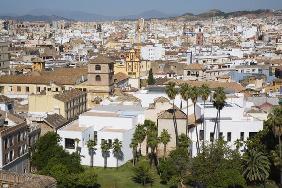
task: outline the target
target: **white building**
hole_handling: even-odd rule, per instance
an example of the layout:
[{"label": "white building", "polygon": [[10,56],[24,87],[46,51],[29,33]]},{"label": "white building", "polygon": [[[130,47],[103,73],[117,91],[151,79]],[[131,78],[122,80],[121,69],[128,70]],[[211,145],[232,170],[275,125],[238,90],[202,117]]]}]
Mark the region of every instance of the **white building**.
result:
[{"label": "white building", "polygon": [[[235,94],[234,96],[230,96],[227,100],[226,106],[221,110],[221,116],[219,126],[219,137],[221,137],[230,144],[231,148],[235,149],[235,144],[233,143],[237,140],[246,141],[249,137],[253,136],[258,132],[263,129],[263,120],[257,118],[251,114],[247,113],[247,109],[250,109],[253,104],[244,100],[243,94]],[[205,121],[197,126],[198,128],[198,132],[200,143],[200,147],[202,142],[210,142],[214,139],[218,139],[218,134],[214,135],[214,128],[217,111],[213,106],[212,102],[207,102],[204,108],[203,102],[201,102],[196,104],[196,114],[197,118],[202,118],[204,117]],[[194,128],[190,130],[189,135],[193,142],[192,151],[192,155],[195,156],[197,155],[196,144],[196,129]]]},{"label": "white building", "polygon": [[[139,106],[127,105],[109,104],[111,105],[98,106],[89,111],[84,113],[79,116],[79,119],[72,122],[66,126],[58,130],[57,132],[62,139],[61,139],[60,143],[65,149],[71,153],[76,151],[80,152],[82,165],[90,165],[90,156],[89,151],[87,147],[87,142],[90,140],[95,140],[97,144],[97,149],[94,156],[94,166],[104,166],[104,159],[102,155],[101,147],[101,143],[106,140],[109,143],[113,143],[114,139],[117,139],[122,142],[122,147],[123,159],[119,160],[118,166],[125,164],[128,160],[132,159],[132,150],[129,146],[135,130],[136,125],[144,122],[144,109]],[[117,167],[116,158],[113,156],[112,149],[110,149],[110,154],[107,160],[107,167]],[[77,145],[75,140],[80,139]]]},{"label": "white building", "polygon": [[156,44],[154,45],[147,45],[141,48],[141,58],[144,60],[148,60],[152,61],[161,60],[164,58],[165,54],[165,48],[163,48],[161,44]]}]

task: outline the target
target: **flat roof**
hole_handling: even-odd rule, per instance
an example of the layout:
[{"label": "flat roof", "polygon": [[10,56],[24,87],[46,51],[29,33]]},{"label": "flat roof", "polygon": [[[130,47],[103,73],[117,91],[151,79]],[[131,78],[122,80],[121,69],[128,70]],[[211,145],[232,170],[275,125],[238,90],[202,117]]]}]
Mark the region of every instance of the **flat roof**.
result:
[{"label": "flat roof", "polygon": [[59,130],[66,131],[73,131],[82,132],[89,128],[90,127],[80,127],[79,124],[78,120],[76,120],[67,125],[59,129]]},{"label": "flat roof", "polygon": [[117,112],[128,112],[141,111],[145,111],[145,108],[141,107],[142,106],[132,105],[126,105],[114,104],[110,104],[108,105],[100,105],[95,107],[91,110],[89,111],[91,112],[100,111]]}]

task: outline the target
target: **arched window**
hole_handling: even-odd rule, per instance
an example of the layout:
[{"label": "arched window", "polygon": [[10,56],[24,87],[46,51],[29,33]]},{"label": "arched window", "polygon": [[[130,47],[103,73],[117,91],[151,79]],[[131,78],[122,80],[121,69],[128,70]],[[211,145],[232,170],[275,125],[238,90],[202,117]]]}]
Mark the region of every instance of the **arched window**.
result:
[{"label": "arched window", "polygon": [[101,81],[101,76],[100,75],[96,75],[95,80],[97,81]]},{"label": "arched window", "polygon": [[95,69],[96,71],[100,71],[101,70],[101,66],[99,65],[95,65]]}]

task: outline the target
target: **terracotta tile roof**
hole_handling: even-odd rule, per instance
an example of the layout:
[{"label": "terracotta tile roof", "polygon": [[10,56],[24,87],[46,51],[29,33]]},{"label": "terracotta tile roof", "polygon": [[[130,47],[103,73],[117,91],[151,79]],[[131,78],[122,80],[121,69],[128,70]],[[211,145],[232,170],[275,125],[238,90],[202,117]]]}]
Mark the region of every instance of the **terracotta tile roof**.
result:
[{"label": "terracotta tile roof", "polygon": [[95,58],[90,60],[89,63],[92,64],[108,64],[113,63],[113,60],[108,57],[107,57],[103,55],[99,55]]},{"label": "terracotta tile roof", "polygon": [[55,113],[56,114],[48,114],[46,118],[44,120],[45,124],[46,123],[53,128],[58,129],[63,126],[68,122],[67,119],[66,119],[62,116]]},{"label": "terracotta tile roof", "polygon": [[125,74],[121,72],[120,72],[116,74],[115,73],[113,77],[114,81],[118,83],[119,82],[125,80],[129,78],[128,75]]},{"label": "terracotta tile roof", "polygon": [[60,85],[75,85],[79,79],[83,76],[87,77],[87,69],[85,68],[58,68],[60,69],[56,69],[53,71],[44,71],[40,73],[37,73],[37,75],[32,74],[30,75],[10,75],[0,76],[0,84],[49,84],[53,82]]},{"label": "terracotta tile roof", "polygon": [[0,95],[0,103],[8,103],[13,102],[13,99],[10,98],[4,95]]},{"label": "terracotta tile roof", "polygon": [[[170,109],[163,111],[158,114],[158,119],[173,119],[173,108],[170,108]],[[175,113],[176,119],[186,119],[187,117],[187,115],[182,111],[178,108],[175,108]]]},{"label": "terracotta tile roof", "polygon": [[43,63],[44,62],[42,58],[36,57],[32,59],[32,62],[39,62]]},{"label": "terracotta tile roof", "polygon": [[192,64],[186,65],[184,69],[187,70],[204,70],[204,66],[201,64],[194,63]]},{"label": "terracotta tile roof", "polygon": [[165,97],[159,97],[155,99],[154,98],[154,103],[158,103],[158,102],[162,103],[166,102],[170,102],[169,99],[168,99]]},{"label": "terracotta tile roof", "polygon": [[174,82],[178,85],[182,84],[183,83],[187,83],[192,86],[197,86],[199,87],[203,85],[203,84],[207,84],[211,89],[214,89],[218,87],[222,87],[226,89],[230,89],[235,91],[236,92],[240,92],[245,90],[246,88],[241,85],[241,84],[234,82],[227,82],[209,81],[201,81],[179,80],[170,80],[164,83],[164,85],[166,85],[170,82]]},{"label": "terracotta tile roof", "polygon": [[54,98],[61,101],[66,102],[67,102],[74,99],[75,98],[80,96],[86,93],[77,89],[73,89],[71,90],[65,91],[61,93],[54,95]]}]

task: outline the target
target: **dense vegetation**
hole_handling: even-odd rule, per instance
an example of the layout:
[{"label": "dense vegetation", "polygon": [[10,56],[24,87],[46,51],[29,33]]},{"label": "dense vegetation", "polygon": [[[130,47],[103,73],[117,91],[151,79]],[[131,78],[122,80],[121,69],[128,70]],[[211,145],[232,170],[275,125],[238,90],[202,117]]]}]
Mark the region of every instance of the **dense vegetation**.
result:
[{"label": "dense vegetation", "polygon": [[[238,187],[274,185],[282,185],[282,159],[281,155],[282,117],[282,105],[274,107],[264,124],[264,129],[257,133],[255,136],[244,142],[239,141],[235,141],[236,149],[231,149],[228,143],[219,137],[220,112],[225,106],[226,97],[223,88],[215,89],[212,97],[214,106],[217,110],[217,114],[214,126],[214,141],[200,145],[197,139],[197,156],[192,158],[190,153],[191,143],[187,133],[179,135],[177,131],[177,122],[174,113],[173,122],[177,145],[175,150],[171,151],[167,151],[166,146],[171,139],[171,137],[167,130],[162,130],[160,135],[158,135],[158,128],[154,122],[147,120],[142,124],[137,126],[130,146],[132,149],[133,158],[132,163],[128,163],[119,169],[107,169],[107,155],[111,148],[118,162],[122,156],[121,149],[121,142],[115,140],[112,149],[107,142],[102,144],[103,155],[105,160],[105,168],[83,168],[80,164],[80,158],[78,153],[68,154],[62,147],[58,145],[59,137],[54,133],[49,133],[39,139],[35,146],[31,151],[31,164],[37,171],[37,173],[54,177],[58,182],[58,187],[138,187],[142,186],[163,187],[178,187],[182,186],[199,187]],[[185,102],[192,98],[194,105],[200,97],[206,101],[211,94],[210,89],[205,85],[198,88],[183,84],[180,89],[176,89],[175,84],[171,83],[165,88],[169,98],[174,101],[175,97],[179,92]],[[91,157],[91,165],[92,167],[96,148],[96,143],[89,140],[88,146]],[[157,153],[157,148],[159,144],[163,144],[164,148],[161,158]],[[141,156],[141,146],[146,143],[146,149],[145,156]]]}]

